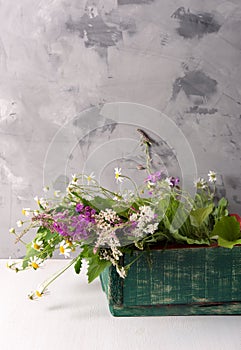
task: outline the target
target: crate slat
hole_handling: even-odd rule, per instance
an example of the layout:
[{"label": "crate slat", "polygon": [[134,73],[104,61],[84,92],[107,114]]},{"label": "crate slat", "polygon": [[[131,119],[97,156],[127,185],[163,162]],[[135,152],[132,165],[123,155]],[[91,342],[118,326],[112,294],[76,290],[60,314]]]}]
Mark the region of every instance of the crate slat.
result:
[{"label": "crate slat", "polygon": [[177,315],[241,314],[241,247],[237,246],[231,250],[219,247],[183,247],[174,249],[156,250],[152,250],[144,254],[139,251],[135,251],[132,256],[126,254],[123,258],[125,266],[142,253],[142,256],[136,263],[132,265],[127,277],[124,279],[120,278],[114,267],[110,267],[101,274],[102,287],[107,294],[110,310],[114,316],[136,316]]}]

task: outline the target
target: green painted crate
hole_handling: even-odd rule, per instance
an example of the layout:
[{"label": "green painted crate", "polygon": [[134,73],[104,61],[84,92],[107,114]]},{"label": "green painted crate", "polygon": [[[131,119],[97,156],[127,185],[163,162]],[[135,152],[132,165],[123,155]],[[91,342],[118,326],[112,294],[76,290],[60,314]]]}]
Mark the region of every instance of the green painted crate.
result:
[{"label": "green painted crate", "polygon": [[[115,316],[154,316],[177,315],[241,315],[241,247],[237,246],[232,249],[217,247],[184,247],[173,247],[165,250],[157,249],[144,254],[137,262],[132,265],[125,279],[120,278],[113,266],[104,270],[100,277],[103,289],[107,295],[111,313]],[[135,251],[132,256],[127,254],[122,258],[125,266],[143,252]]]}]

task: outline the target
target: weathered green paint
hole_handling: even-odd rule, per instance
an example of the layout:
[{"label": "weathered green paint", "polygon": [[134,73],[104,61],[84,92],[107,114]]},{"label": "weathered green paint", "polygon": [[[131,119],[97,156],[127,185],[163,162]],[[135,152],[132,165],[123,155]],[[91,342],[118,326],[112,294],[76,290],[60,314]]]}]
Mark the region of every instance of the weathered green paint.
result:
[{"label": "weathered green paint", "polygon": [[[241,247],[237,246],[231,250],[219,247],[189,247],[161,250],[152,250],[143,255],[130,269],[128,275],[125,279],[121,279],[112,265],[101,274],[102,286],[108,297],[110,310],[113,315],[118,316],[146,316],[169,315],[224,315],[241,314]],[[133,256],[127,254],[123,257],[125,266],[143,252],[135,251]]]}]

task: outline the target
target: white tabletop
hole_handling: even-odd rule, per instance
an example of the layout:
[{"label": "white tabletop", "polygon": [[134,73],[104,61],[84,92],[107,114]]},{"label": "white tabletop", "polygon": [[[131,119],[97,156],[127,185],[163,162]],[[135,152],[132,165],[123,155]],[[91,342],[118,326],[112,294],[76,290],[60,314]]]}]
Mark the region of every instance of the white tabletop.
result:
[{"label": "white tabletop", "polygon": [[27,297],[28,292],[35,288],[38,284],[68,263],[62,260],[52,260],[47,262],[44,267],[36,271],[28,271],[16,273],[6,268],[6,260],[0,260],[0,274],[1,278],[0,299],[0,350],[48,350],[52,349],[61,350],[113,350],[117,349],[132,350],[141,349],[162,350],[181,349],[190,350],[241,350],[241,316],[220,316],[163,317],[114,318],[109,312],[105,295],[102,291],[99,279],[88,285],[84,273],[76,275],[72,267],[68,270],[50,286],[50,294],[37,301],[30,301]]}]

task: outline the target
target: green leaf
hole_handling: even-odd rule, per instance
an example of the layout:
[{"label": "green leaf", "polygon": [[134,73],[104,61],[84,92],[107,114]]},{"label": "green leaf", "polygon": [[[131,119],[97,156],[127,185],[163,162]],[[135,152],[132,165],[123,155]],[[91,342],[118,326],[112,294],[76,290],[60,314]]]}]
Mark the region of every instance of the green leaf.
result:
[{"label": "green leaf", "polygon": [[103,270],[107,267],[111,265],[111,262],[103,259],[100,259],[98,253],[94,253],[93,250],[93,246],[91,245],[84,245],[80,257],[86,259],[88,263],[88,272],[87,270],[88,282],[90,283],[96,278],[98,277]]},{"label": "green leaf", "polygon": [[98,277],[103,270],[107,267],[111,265],[111,262],[106,260],[100,260],[98,254],[96,254],[96,259],[92,259],[89,261],[88,272],[88,283],[91,283],[94,279]]},{"label": "green leaf", "polygon": [[91,207],[95,209],[100,211],[101,210],[105,210],[107,208],[112,208],[115,203],[116,205],[116,201],[112,200],[114,199],[105,198],[98,196],[95,197],[95,198],[89,201]]},{"label": "green leaf", "polygon": [[218,239],[218,245],[223,247],[232,249],[233,247],[234,246],[238,244],[241,244],[241,239],[234,241],[231,242],[224,239],[220,237]]},{"label": "green leaf", "polygon": [[76,273],[79,274],[82,266],[82,258],[81,254],[80,254],[76,261],[74,266],[75,270]]},{"label": "green leaf", "polygon": [[235,217],[227,216],[226,216],[222,218],[217,222],[216,223],[212,232],[212,236],[218,236],[218,243],[219,245],[224,247],[231,248],[236,244],[240,244],[241,240],[240,224],[239,223],[236,219]]},{"label": "green leaf", "polygon": [[191,211],[190,216],[190,220],[192,225],[196,227],[200,227],[209,216],[212,213],[213,209],[213,204],[211,204],[207,207],[203,208],[199,208]]},{"label": "green leaf", "polygon": [[223,216],[227,216],[228,215],[228,211],[227,209],[228,203],[227,199],[223,197],[223,198],[220,199],[217,206],[214,211],[213,216],[214,214],[215,221],[219,221]]},{"label": "green leaf", "polygon": [[184,242],[191,245],[194,244],[202,245],[205,244],[209,245],[210,243],[209,239],[207,238],[199,238],[201,239],[195,238],[191,238],[186,236],[182,236],[178,231],[173,231],[172,234],[173,238],[178,242]]},{"label": "green leaf", "polygon": [[31,257],[38,256],[39,251],[38,253],[33,247],[32,249],[32,242],[31,242],[27,244],[26,247],[27,250],[24,258],[23,261],[22,265],[23,269],[27,268],[28,266],[28,262],[30,258]]}]

